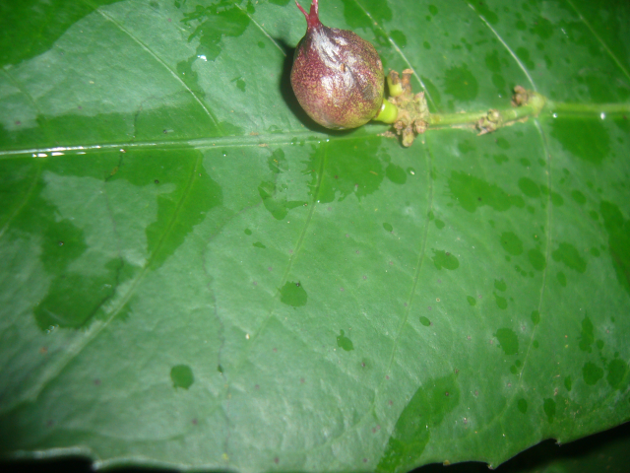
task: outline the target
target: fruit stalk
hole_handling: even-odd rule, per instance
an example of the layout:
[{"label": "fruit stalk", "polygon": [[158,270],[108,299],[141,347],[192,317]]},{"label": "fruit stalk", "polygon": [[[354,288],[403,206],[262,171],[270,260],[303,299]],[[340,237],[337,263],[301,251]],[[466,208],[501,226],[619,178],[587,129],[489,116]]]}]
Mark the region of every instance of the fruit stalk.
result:
[{"label": "fruit stalk", "polygon": [[398,110],[397,117],[393,125],[395,133],[389,132],[385,136],[400,136],[402,144],[406,147],[411,146],[417,135],[422,134],[429,128],[462,127],[475,127],[480,135],[492,132],[504,126],[508,126],[520,121],[525,121],[531,116],[537,116],[545,105],[546,101],[545,97],[533,91],[529,91],[519,86],[515,86],[512,104],[512,108],[502,110],[492,109],[488,111],[442,114],[429,112],[428,105],[423,92],[413,94],[411,85],[412,70],[407,69],[402,72],[402,77],[395,71],[390,72],[387,79],[390,95],[395,95],[389,99]]}]

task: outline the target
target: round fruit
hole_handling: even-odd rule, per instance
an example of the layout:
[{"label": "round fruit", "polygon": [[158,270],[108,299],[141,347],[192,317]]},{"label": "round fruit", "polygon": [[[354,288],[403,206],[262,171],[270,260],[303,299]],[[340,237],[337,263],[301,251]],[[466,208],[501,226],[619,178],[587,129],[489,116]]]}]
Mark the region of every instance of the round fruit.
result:
[{"label": "round fruit", "polygon": [[373,46],[367,41],[350,31],[326,27],[320,22],[318,14],[318,0],[313,0],[309,14],[295,1],[307,19],[307,31],[296,48],[291,74],[291,84],[299,103],[312,119],[327,128],[336,129],[354,128],[362,125],[374,118],[379,112],[383,103],[384,83],[384,74],[381,60]]}]

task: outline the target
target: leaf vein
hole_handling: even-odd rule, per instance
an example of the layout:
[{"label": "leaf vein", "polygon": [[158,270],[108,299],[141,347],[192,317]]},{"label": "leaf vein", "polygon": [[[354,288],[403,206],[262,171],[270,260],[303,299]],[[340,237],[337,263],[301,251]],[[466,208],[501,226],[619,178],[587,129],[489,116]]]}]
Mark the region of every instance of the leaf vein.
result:
[{"label": "leaf vein", "polygon": [[357,5],[372,22],[376,26],[382,31],[394,48],[399,55],[402,59],[413,72],[413,75],[419,83],[424,91],[425,94],[428,98],[434,108],[439,111],[437,106],[430,93],[422,80],[406,56],[395,42],[391,37],[385,30],[373,17],[366,8],[361,5],[358,0],[353,0]]},{"label": "leaf vein", "polygon": [[171,76],[189,93],[198,104],[213,123],[214,126],[223,134],[224,134],[220,124],[218,120],[210,110],[205,105],[199,96],[181,79],[177,73],[143,42],[121,24],[108,14],[100,9],[96,11],[106,19],[114,24],[118,29],[124,33],[136,43],[157,62],[168,71]]},{"label": "leaf vein", "polygon": [[521,61],[516,54],[503,38],[499,34],[491,25],[482,14],[479,13],[471,3],[468,3],[469,7],[474,11],[485,25],[491,31],[512,57],[523,72],[531,85],[533,90],[537,92],[537,88],[532,78],[524,64]]},{"label": "leaf vein", "polygon": [[573,3],[571,0],[566,0],[567,2],[575,12],[579,18],[585,25],[601,45],[617,66],[623,73],[626,77],[626,78],[630,80],[630,74],[611,50],[605,42],[597,33],[595,30]]},{"label": "leaf vein", "polygon": [[196,175],[201,164],[201,155],[200,152],[193,167],[188,181],[171,219],[168,223],[161,237],[138,275],[132,283],[126,294],[123,295],[117,306],[112,309],[109,316],[103,322],[95,321],[85,334],[76,344],[70,346],[68,350],[62,358],[59,363],[50,368],[39,383],[34,386],[32,394],[27,395],[26,399],[36,399],[52,380],[56,378],[83,350],[87,346],[99,335],[104,328],[108,326],[111,322],[127,304],[150,268],[156,256],[160,251],[167,237],[171,231],[183,206],[189,194]]},{"label": "leaf vein", "polygon": [[286,58],[287,55],[284,50],[268,32],[264,29],[262,25],[257,22],[248,12],[239,5],[235,3],[235,6],[245,14],[258,28],[272,43]]}]

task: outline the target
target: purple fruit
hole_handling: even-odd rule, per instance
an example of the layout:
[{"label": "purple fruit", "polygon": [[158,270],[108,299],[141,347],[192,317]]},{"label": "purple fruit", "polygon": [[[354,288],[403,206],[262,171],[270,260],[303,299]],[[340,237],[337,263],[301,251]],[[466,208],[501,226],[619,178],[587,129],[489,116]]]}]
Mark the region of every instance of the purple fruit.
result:
[{"label": "purple fruit", "polygon": [[297,46],[291,73],[291,84],[299,103],[311,118],[327,128],[336,129],[354,128],[362,125],[375,117],[379,112],[383,103],[384,83],[384,74],[381,60],[373,46],[367,41],[350,31],[326,27],[320,22],[318,14],[318,0],[313,0],[308,14],[296,0],[297,7],[305,14],[308,30]]}]

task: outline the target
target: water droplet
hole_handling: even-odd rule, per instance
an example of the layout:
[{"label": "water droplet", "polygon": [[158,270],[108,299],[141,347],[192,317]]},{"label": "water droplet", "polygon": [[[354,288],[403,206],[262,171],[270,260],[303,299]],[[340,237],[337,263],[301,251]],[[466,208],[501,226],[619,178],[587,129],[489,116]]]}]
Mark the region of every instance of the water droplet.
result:
[{"label": "water droplet", "polygon": [[56,331],[59,327],[58,325],[51,325],[46,329],[45,333],[48,334],[50,334]]}]

